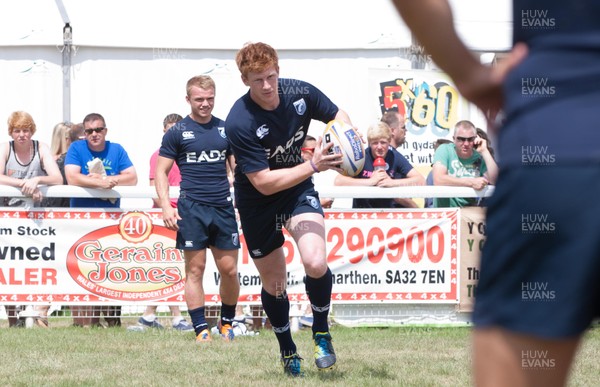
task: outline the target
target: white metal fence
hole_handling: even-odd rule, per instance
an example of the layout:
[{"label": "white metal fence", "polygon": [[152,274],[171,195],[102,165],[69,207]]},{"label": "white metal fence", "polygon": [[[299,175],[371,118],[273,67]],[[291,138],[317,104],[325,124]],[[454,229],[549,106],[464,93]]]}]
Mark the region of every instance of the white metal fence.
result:
[{"label": "white metal fence", "polygon": [[[421,325],[454,324],[469,324],[469,315],[458,311],[457,306],[452,304],[420,304],[416,303],[382,304],[343,304],[337,303],[332,311],[332,318],[337,323],[348,326],[363,326],[368,325],[383,326],[413,324]],[[489,186],[481,191],[463,187],[417,186],[390,188],[366,187],[340,187],[332,186],[319,189],[321,196],[335,198],[385,198],[389,197],[408,198],[443,197],[490,197],[495,187]],[[67,197],[90,198],[94,197],[111,198],[128,198],[145,199],[156,198],[155,187],[143,186],[116,187],[112,190],[92,189],[70,186],[41,187],[42,194],[47,197]],[[121,318],[134,325],[146,306],[138,304],[123,306]],[[261,310],[255,306],[241,305],[239,316],[245,316],[249,324],[253,316],[255,328],[260,325],[263,316]],[[72,315],[68,308],[58,305],[52,305],[50,311],[51,315],[50,320],[52,326],[52,321],[70,321]],[[171,316],[168,306],[162,305],[158,307],[157,313],[162,324],[168,327]],[[0,186],[0,197],[22,197],[20,190],[14,187]],[[295,321],[304,314],[305,305],[293,304],[291,314]],[[216,321],[218,308],[210,307],[206,316]],[[171,197],[179,197],[179,187],[170,187]],[[37,314],[29,308],[22,316]],[[6,318],[3,308],[0,308],[0,319]]]}]

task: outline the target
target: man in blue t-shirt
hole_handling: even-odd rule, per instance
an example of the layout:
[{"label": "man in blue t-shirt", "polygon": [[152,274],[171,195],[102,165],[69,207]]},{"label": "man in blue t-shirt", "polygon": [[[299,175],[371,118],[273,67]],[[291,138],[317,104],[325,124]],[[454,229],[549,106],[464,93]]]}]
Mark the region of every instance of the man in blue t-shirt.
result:
[{"label": "man in blue t-shirt", "polygon": [[[404,156],[391,146],[393,136],[391,129],[387,123],[381,121],[369,127],[367,131],[367,138],[368,146],[366,150],[365,164],[362,170],[357,176],[351,177],[338,174],[335,179],[334,185],[361,186],[394,187],[424,185],[425,179],[408,161]],[[417,208],[417,204],[410,198],[354,198],[353,203],[353,208]],[[384,165],[376,168],[374,162],[376,158],[384,159]]]},{"label": "man in blue t-shirt", "polygon": [[[210,248],[220,275],[221,317],[219,327],[221,338],[226,341],[232,341],[234,337],[232,326],[240,290],[237,272],[238,251],[240,246],[238,227],[227,175],[227,168],[233,169],[235,162],[225,133],[224,122],[213,115],[216,86],[214,81],[210,76],[200,75],[187,80],[186,99],[191,109],[190,114],[170,128],[163,137],[156,166],[155,183],[159,203],[163,213],[163,221],[166,227],[177,232],[176,247],[183,250],[186,266],[185,298],[198,343],[211,341],[210,331],[205,318],[205,296],[203,288],[203,279],[206,262],[206,249]],[[168,175],[175,162],[181,173],[180,194],[176,209],[170,204]]]},{"label": "man in blue t-shirt", "polygon": [[301,149],[312,118],[325,122],[338,118],[350,124],[350,118],[315,87],[308,83],[293,79],[279,79],[278,53],[270,46],[263,43],[246,44],[237,54],[236,61],[245,85],[249,87],[249,92],[236,101],[227,118],[225,128],[237,162],[234,185],[237,206],[248,250],[260,274],[262,282],[261,301],[278,340],[285,372],[293,376],[302,375],[301,362],[291,335],[289,323],[289,303],[286,291],[286,259],[283,248],[284,238],[282,227],[286,228],[296,242],[306,273],[306,289],[313,310],[314,322],[312,327],[315,346],[315,361],[318,369],[329,369],[335,364],[336,358],[331,342],[328,323],[333,278],[326,259],[324,217],[318,194],[314,188],[311,176],[323,170],[337,168],[341,162],[341,154],[327,154],[332,144],[322,147],[322,139],[318,140],[312,159],[306,161],[302,158]]},{"label": "man in blue t-shirt", "polygon": [[[91,113],[86,116],[83,121],[85,140],[76,141],[72,143],[67,152],[65,160],[65,175],[69,185],[91,188],[111,189],[118,185],[127,186],[137,185],[137,176],[136,171],[124,148],[119,144],[106,141],[107,128],[104,117],[97,113]],[[121,306],[92,307],[92,325],[100,325],[99,318],[100,314],[104,314],[108,326],[121,326],[120,316]],[[120,199],[90,198],[71,198],[70,207],[82,207],[101,208],[105,207],[116,208],[120,207]]]},{"label": "man in blue t-shirt", "polygon": [[[464,120],[457,123],[454,130],[453,143],[440,145],[436,150],[434,155],[432,171],[434,185],[449,186],[462,186],[471,187],[477,190],[481,190],[489,184],[495,184],[498,173],[498,168],[490,152],[485,139],[478,137],[475,126],[469,121]],[[477,205],[477,198],[434,198],[434,207],[459,207]]]},{"label": "man in blue t-shirt", "polygon": [[[118,185],[125,186],[132,186],[137,184],[137,176],[136,171],[125,149],[120,145],[106,140],[108,129],[102,114],[92,113],[86,116],[83,121],[85,137],[85,141],[77,141],[71,144],[65,159],[65,174],[69,185],[91,188],[111,189]],[[121,199],[89,198],[72,198],[70,202],[71,207],[110,207],[119,208]]]}]

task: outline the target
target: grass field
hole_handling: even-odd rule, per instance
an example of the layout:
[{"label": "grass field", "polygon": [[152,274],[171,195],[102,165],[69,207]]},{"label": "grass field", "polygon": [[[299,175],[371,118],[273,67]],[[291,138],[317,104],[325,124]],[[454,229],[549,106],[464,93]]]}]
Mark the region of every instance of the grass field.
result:
[{"label": "grass field", "polygon": [[[261,331],[260,335],[238,337],[234,343],[224,343],[220,339],[204,345],[195,345],[193,333],[182,333],[167,329],[160,331],[129,332],[124,328],[94,329],[63,327],[23,329],[7,328],[4,321],[0,330],[0,346],[3,356],[0,377],[3,386],[257,386],[285,386],[289,385],[310,386],[467,386],[471,384],[470,328],[354,328],[332,327],[334,344],[338,357],[337,370],[329,372],[317,372],[312,359],[312,344],[310,330],[302,330],[294,334],[300,355],[304,357],[306,377],[293,380],[283,375],[279,361],[276,340],[272,331]],[[570,382],[570,386],[597,386],[600,373],[600,327],[589,331],[581,348]]]}]

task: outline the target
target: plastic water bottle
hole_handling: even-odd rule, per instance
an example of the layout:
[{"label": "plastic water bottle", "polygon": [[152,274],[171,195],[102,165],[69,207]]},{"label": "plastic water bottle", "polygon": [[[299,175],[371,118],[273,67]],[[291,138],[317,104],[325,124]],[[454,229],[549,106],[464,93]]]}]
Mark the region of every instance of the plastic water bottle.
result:
[{"label": "plastic water bottle", "polygon": [[381,157],[376,157],[373,163],[373,169],[374,171],[383,170],[385,171],[386,169],[386,164],[385,160]]}]

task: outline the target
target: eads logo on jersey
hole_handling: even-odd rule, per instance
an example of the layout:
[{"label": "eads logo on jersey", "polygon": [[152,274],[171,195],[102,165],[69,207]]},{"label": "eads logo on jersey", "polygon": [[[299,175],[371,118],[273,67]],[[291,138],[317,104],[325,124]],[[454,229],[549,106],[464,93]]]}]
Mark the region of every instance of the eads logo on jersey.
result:
[{"label": "eads logo on jersey", "polygon": [[174,247],[175,232],[163,226],[153,224],[149,215],[141,212],[128,212],[122,216],[118,224],[98,229],[81,237],[69,250],[67,260],[67,269],[72,278],[81,286],[90,292],[104,298],[123,301],[154,300],[172,296],[183,289],[185,276],[184,261],[181,251]]}]

